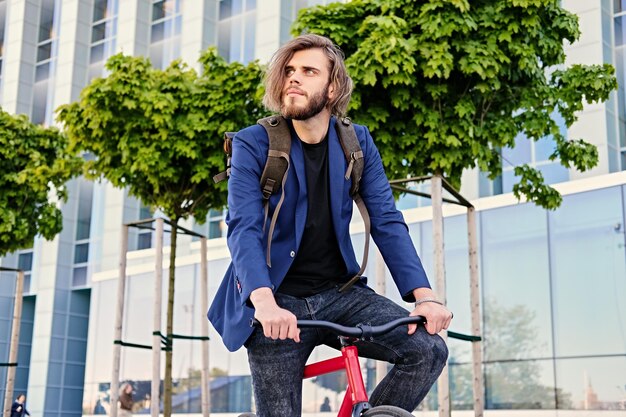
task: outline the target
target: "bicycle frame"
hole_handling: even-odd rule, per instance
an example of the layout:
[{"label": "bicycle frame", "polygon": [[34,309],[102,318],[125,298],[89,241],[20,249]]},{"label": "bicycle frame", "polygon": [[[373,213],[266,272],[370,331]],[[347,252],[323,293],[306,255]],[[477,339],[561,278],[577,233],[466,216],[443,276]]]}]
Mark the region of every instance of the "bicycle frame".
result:
[{"label": "bicycle frame", "polygon": [[341,349],[342,355],[337,357],[307,365],[304,369],[304,378],[309,378],[337,371],[345,370],[347,374],[347,390],[337,415],[337,417],[348,417],[359,416],[363,410],[369,408],[369,404],[367,394],[363,380],[356,346],[352,345],[344,345]]},{"label": "bicycle frame", "polygon": [[[374,336],[384,334],[401,325],[406,324],[424,323],[425,319],[420,316],[406,316],[382,325],[375,326],[360,324],[355,327],[348,327],[327,321],[307,320],[298,320],[298,328],[324,328],[330,330],[339,335],[341,346],[341,356],[306,365],[304,369],[303,379],[310,378],[342,370],[346,370],[348,386],[338,413],[336,417],[360,417],[363,412],[372,408],[369,402],[361,371],[357,347],[353,344],[359,340],[370,339]],[[258,326],[262,325],[255,319],[251,319],[251,326]]]}]

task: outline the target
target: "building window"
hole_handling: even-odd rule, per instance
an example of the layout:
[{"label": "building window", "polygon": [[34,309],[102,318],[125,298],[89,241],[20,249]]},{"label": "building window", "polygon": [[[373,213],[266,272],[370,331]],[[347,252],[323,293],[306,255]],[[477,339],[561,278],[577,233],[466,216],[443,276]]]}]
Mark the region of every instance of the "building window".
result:
[{"label": "building window", "polygon": [[36,61],[34,86],[33,91],[33,101],[31,113],[31,121],[36,124],[50,125],[52,122],[52,91],[50,88],[50,81],[54,74],[57,51],[59,11],[60,9],[60,0],[42,0],[40,11]]},{"label": "building window", "polygon": [[87,272],[89,258],[90,240],[90,229],[92,213],[93,193],[93,182],[82,179],[79,179],[77,217],[73,260],[72,287],[84,287],[87,283]]},{"label": "building window", "polygon": [[164,69],[174,60],[180,57],[181,33],[182,20],[181,7],[182,0],[152,0],[152,20],[150,44],[150,58],[152,65],[156,68]]},{"label": "building window", "polygon": [[[139,232],[137,236],[137,250],[148,249],[152,247],[152,243],[153,233],[151,229],[146,229],[138,228]],[[153,218],[153,211],[147,206],[141,203],[139,210],[139,219],[142,220],[149,219]],[[146,224],[145,227],[151,227],[151,224]]]},{"label": "building window", "polygon": [[5,22],[6,20],[6,0],[0,0],[0,90],[1,92],[2,80],[3,59],[4,45]]},{"label": "building window", "polygon": [[621,158],[621,170],[626,170],[626,92],[624,84],[626,80],[626,0],[614,0],[614,13],[613,24],[615,61],[616,75],[618,82],[617,101],[619,145]]},{"label": "building window", "polygon": [[24,270],[24,278],[23,293],[26,294],[30,293],[31,285],[31,281],[33,257],[33,250],[31,247],[30,249],[22,250],[18,252],[18,269]]},{"label": "building window", "polygon": [[89,67],[89,80],[103,75],[104,64],[108,58],[112,55],[115,50],[116,44],[118,5],[118,0],[95,0],[92,19],[91,41]]},{"label": "building window", "polygon": [[[519,133],[515,138],[515,144],[513,148],[502,148],[500,152],[502,161],[502,174],[494,180],[489,179],[486,174],[481,172],[479,178],[479,196],[483,197],[512,192],[513,187],[519,179],[514,173],[515,166],[526,164],[540,171],[546,184],[552,184],[569,181],[569,170],[561,164],[559,159],[549,160],[557,145],[551,136],[543,137],[536,141],[530,139],[523,133]],[[562,135],[567,136],[567,128],[564,120],[559,113],[555,112],[552,116],[560,130]]]},{"label": "building window", "polygon": [[244,63],[248,63],[254,59],[255,43],[256,17],[256,0],[222,0],[220,3],[219,13],[218,34],[218,52],[225,59],[230,62],[238,61]]}]

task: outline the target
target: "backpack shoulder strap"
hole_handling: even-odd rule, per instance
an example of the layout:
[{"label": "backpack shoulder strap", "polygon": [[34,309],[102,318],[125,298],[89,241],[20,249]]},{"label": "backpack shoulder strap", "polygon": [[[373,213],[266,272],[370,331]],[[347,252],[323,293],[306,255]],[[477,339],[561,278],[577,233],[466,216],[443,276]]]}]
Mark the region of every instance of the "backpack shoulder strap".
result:
[{"label": "backpack shoulder strap", "polygon": [[214,182],[218,183],[222,181],[227,180],[230,175],[231,168],[232,148],[232,142],[236,132],[225,132],[224,135],[223,149],[225,154],[227,155],[226,167],[225,171],[223,171],[214,176],[213,177]]},{"label": "backpack shoulder strap", "polygon": [[271,116],[258,120],[258,124],[262,125],[265,129],[268,135],[269,141],[269,148],[266,163],[260,181],[264,199],[267,200],[274,193],[278,192],[281,187],[281,183],[286,177],[288,167],[291,144],[291,132],[285,119],[281,116]]},{"label": "backpack shoulder strap", "polygon": [[336,127],[345,157],[348,162],[348,166],[345,175],[346,180],[352,177],[352,183],[350,191],[350,195],[353,196],[358,193],[360,182],[364,167],[364,155],[359,143],[354,127],[351,121],[347,116],[336,121]]},{"label": "backpack shoulder strap", "polygon": [[261,190],[263,195],[265,216],[263,226],[264,230],[267,222],[269,207],[269,199],[271,195],[281,190],[281,197],[275,209],[270,223],[270,227],[268,231],[266,261],[267,265],[271,267],[271,244],[275,226],[279,212],[284,200],[284,189],[290,163],[291,131],[286,120],[281,116],[271,116],[258,120],[258,123],[264,127],[268,135],[269,143],[269,147],[267,159],[260,181]]}]

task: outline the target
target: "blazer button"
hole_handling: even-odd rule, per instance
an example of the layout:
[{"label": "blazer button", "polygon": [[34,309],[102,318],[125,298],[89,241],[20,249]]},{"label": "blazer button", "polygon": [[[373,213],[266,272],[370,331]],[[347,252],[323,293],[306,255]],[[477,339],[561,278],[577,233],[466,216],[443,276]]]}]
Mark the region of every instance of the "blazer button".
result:
[{"label": "blazer button", "polygon": [[295,251],[291,251],[290,253],[290,257],[294,258],[296,254]]}]

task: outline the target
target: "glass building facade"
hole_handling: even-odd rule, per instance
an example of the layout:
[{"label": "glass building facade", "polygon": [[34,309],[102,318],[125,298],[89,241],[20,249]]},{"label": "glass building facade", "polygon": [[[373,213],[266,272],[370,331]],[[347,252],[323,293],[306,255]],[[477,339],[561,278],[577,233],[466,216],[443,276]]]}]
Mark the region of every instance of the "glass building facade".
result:
[{"label": "glass building facade", "polygon": [[[625,166],[626,142],[624,0],[562,0],[562,5],[580,17],[582,40],[566,47],[571,63],[615,63],[620,88],[607,103],[585,107],[577,123],[565,132],[569,138],[584,138],[599,147],[599,167],[583,174],[567,170],[548,158],[555,146],[549,137],[534,143],[518,136],[515,148],[503,150],[503,176],[490,182],[475,171],[464,177],[463,195],[477,205],[484,368],[485,405],[491,416],[508,416],[511,409],[523,409],[528,416],[563,416],[571,411],[593,417],[626,412],[626,218],[626,175],[620,172]],[[28,115],[36,124],[53,125],[53,110],[60,105],[78,99],[81,89],[95,77],[106,76],[105,61],[118,52],[149,57],[156,68],[163,68],[179,57],[192,66],[200,52],[213,44],[227,61],[267,60],[273,51],[290,38],[289,26],[301,8],[331,3],[327,0],[71,0],[0,0],[0,106],[10,113]],[[68,182],[69,200],[63,206],[65,230],[51,242],[36,238],[32,246],[0,259],[0,265],[26,271],[15,393],[28,393],[28,409],[35,415],[52,417],[106,414],[109,410],[113,344],[113,324],[121,224],[160,215],[105,181],[93,183],[81,178]],[[132,231],[129,238],[128,277],[122,340],[130,343],[150,344],[155,233],[145,229]],[[235,414],[255,409],[245,350],[229,354],[211,329],[210,355],[212,412]],[[445,218],[445,246],[448,304],[455,314],[453,331],[470,334],[469,279],[465,215],[457,214]],[[198,335],[206,313],[200,307],[199,241],[188,236],[179,237],[174,327],[177,334]],[[200,413],[200,343],[178,338],[174,344],[174,410],[177,414]],[[562,207],[552,212],[515,202],[509,193],[514,180],[511,164],[530,163],[565,195]],[[203,226],[190,221],[182,225],[209,237],[209,298],[213,295],[229,262],[223,211],[211,210]],[[471,344],[449,338],[452,410],[469,410],[472,405]],[[124,347],[122,351],[121,379],[133,382],[136,414],[146,413],[150,403],[151,351]],[[430,276],[432,243],[429,200],[406,195],[397,202],[406,217],[414,243]],[[326,396],[336,411],[346,381],[339,374],[304,382],[304,412],[315,413]],[[15,281],[14,273],[0,273],[0,364],[8,360]],[[437,397],[434,390],[421,405],[424,415],[436,415]],[[363,361],[368,390],[374,386],[376,368],[371,361]],[[403,304],[390,278],[386,277],[387,296]],[[353,237],[356,254],[361,252],[364,238],[357,225]],[[373,282],[377,264],[373,248],[367,272]],[[329,348],[319,348],[311,359],[322,359],[334,354]],[[414,183],[409,188],[428,193],[428,184]],[[0,388],[6,385],[6,367],[0,367]]]},{"label": "glass building facade", "polygon": [[[623,185],[565,194],[562,206],[556,211],[547,211],[530,204],[506,204],[478,211],[478,232],[484,361],[485,405],[486,410],[509,410],[513,409],[544,410],[542,415],[558,415],[559,410],[590,410],[592,416],[607,410],[626,410],[626,234],[626,176],[620,175]],[[113,318],[117,283],[115,269],[96,274],[92,289],[92,312],[89,325],[90,331],[86,363],[84,414],[103,404],[106,410],[112,356]],[[467,225],[465,214],[445,217],[444,226],[448,305],[455,314],[451,330],[471,335],[470,321]],[[213,332],[210,361],[213,412],[243,412],[254,409],[245,349],[229,354]],[[190,240],[182,249],[187,264],[178,268],[174,328],[180,334],[199,334],[203,312],[199,310],[199,243]],[[152,302],[152,271],[129,276],[123,340],[131,343],[148,344],[151,336]],[[174,353],[175,403],[180,405],[180,412],[199,413],[200,349],[198,342],[177,340]],[[473,406],[470,342],[449,339],[452,410],[468,410]],[[151,354],[148,350],[124,349],[122,355],[122,380],[130,380],[148,394],[151,374]],[[429,208],[405,210],[412,238],[429,275],[433,277],[431,260],[432,226],[430,220],[411,222],[417,213],[428,213]],[[339,400],[343,389],[338,375],[305,383],[304,412],[315,412],[325,396]],[[216,239],[209,253],[210,297],[214,294],[228,265],[223,239]],[[151,269],[153,261],[152,253],[133,258],[137,268]],[[387,295],[404,306],[391,278],[386,276]],[[424,410],[437,410],[437,397],[434,390],[420,407]],[[373,389],[374,369],[363,362],[368,388]],[[372,250],[367,273],[373,286],[376,257]],[[330,348],[320,348],[313,358],[326,358],[334,353]],[[363,243],[362,233],[353,234],[357,254]],[[545,410],[554,410],[554,414],[545,414]]]}]

